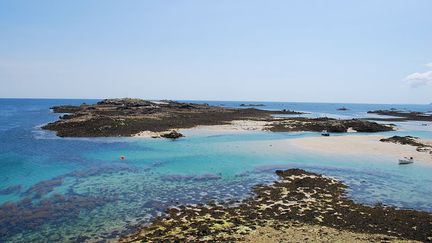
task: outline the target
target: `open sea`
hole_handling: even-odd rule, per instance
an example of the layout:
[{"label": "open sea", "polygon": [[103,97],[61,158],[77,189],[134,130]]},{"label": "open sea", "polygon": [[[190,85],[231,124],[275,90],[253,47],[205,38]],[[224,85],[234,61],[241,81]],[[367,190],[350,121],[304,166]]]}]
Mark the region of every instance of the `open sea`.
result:
[{"label": "open sea", "polygon": [[[160,215],[168,207],[187,203],[191,204],[215,201],[233,202],[249,196],[255,184],[270,183],[275,180],[274,170],[281,168],[302,168],[338,178],[350,186],[349,195],[354,201],[372,205],[377,203],[432,212],[432,165],[416,164],[401,167],[396,162],[384,157],[362,156],[335,156],[307,153],[288,147],[283,151],[268,151],[268,147],[273,141],[320,135],[312,132],[281,133],[255,132],[213,134],[209,133],[185,133],[186,137],[176,140],[132,138],[59,138],[54,133],[40,129],[41,125],[58,119],[60,114],[51,113],[49,106],[68,104],[95,103],[99,100],[31,99],[0,99],[0,242],[73,242],[114,240],[122,233],[132,232],[135,226],[145,224],[154,217]],[[243,103],[260,103],[266,106],[256,108],[274,110],[287,109],[307,112],[307,117],[323,117],[348,118],[371,117],[365,113],[370,110],[394,108],[426,112],[432,111],[432,105],[404,105],[262,102],[192,101],[228,107],[239,107]],[[432,140],[432,124],[424,126],[419,122],[397,122],[398,131],[381,133],[387,136],[400,135],[409,135]],[[351,110],[337,111],[342,105]],[[126,156],[125,160],[118,159],[122,155]]]}]

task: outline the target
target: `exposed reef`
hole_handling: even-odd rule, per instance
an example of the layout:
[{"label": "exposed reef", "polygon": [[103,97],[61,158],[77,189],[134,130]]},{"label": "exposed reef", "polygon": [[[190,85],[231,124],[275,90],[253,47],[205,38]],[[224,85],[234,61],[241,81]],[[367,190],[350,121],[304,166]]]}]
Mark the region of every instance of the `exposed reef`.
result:
[{"label": "exposed reef", "polygon": [[396,117],[394,118],[367,118],[370,120],[395,121],[410,121],[408,120],[415,121],[432,121],[432,114],[428,113],[421,112],[407,111],[398,110],[394,109],[389,109],[391,110],[382,110],[368,111],[369,114],[375,114]]},{"label": "exposed reef", "polygon": [[341,120],[329,118],[288,118],[275,122],[267,128],[269,130],[275,132],[307,131],[311,131],[320,132],[326,130],[329,132],[340,133],[347,132],[350,128],[358,132],[375,132],[390,131],[394,130],[392,125],[386,125],[368,121],[355,119],[347,120]]},{"label": "exposed reef", "polygon": [[[166,132],[174,129],[189,128],[201,125],[224,125],[236,120],[246,120],[265,121],[271,123],[266,130],[277,132],[282,131],[318,131],[327,130],[331,132],[347,132],[349,128],[362,132],[377,132],[394,130],[391,126],[384,125],[367,121],[355,120],[339,120],[327,118],[319,118],[315,119],[300,117],[294,118],[276,118],[271,115],[278,114],[292,115],[304,113],[287,110],[274,111],[251,108],[241,108],[237,109],[203,104],[186,103],[171,101],[152,101],[124,98],[126,99],[107,99],[92,105],[83,104],[79,106],[63,106],[51,107],[54,112],[69,113],[61,116],[60,120],[47,124],[41,128],[54,131],[61,137],[97,137],[120,136],[133,136],[143,131],[156,132]],[[169,137],[179,135],[171,133]]]},{"label": "exposed reef", "polygon": [[330,227],[335,229],[361,233],[376,234],[381,234],[402,239],[425,241],[432,239],[432,215],[428,213],[410,210],[398,209],[381,205],[369,206],[356,203],[346,197],[346,186],[337,180],[317,174],[298,169],[283,170],[276,171],[280,179],[270,185],[260,185],[254,188],[254,195],[236,204],[220,204],[212,203],[205,205],[188,205],[169,208],[165,216],[154,219],[150,225],[144,226],[134,234],[123,237],[119,242],[132,242],[136,241],[149,242],[202,242],[206,241],[232,242],[241,240],[248,234],[261,227],[268,227],[278,230],[289,229],[294,224],[306,224]]}]

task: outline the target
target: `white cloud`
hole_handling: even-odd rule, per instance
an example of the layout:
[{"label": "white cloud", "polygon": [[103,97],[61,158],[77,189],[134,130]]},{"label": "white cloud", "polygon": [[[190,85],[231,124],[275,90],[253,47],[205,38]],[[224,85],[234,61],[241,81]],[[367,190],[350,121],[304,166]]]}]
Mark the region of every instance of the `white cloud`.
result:
[{"label": "white cloud", "polygon": [[[419,72],[413,73],[407,76],[406,76],[404,80],[408,83],[408,85],[414,88],[423,86],[428,85],[432,85],[432,71],[427,71],[425,72]],[[425,65],[428,66],[426,67],[432,68],[432,63],[429,63]]]},{"label": "white cloud", "polygon": [[410,86],[413,87],[418,87],[428,85],[432,85],[432,71],[426,71],[428,72],[419,73],[415,73],[408,75],[405,79]]}]

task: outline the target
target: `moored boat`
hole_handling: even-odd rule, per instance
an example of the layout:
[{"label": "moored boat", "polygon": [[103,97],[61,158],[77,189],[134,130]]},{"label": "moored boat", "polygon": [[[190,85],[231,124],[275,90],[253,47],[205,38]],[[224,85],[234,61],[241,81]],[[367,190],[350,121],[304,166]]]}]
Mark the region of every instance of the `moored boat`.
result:
[{"label": "moored boat", "polygon": [[323,136],[330,136],[329,132],[327,130],[323,130],[321,134]]},{"label": "moored boat", "polygon": [[414,161],[413,157],[408,158],[406,157],[403,159],[399,159],[399,163],[400,165],[403,164],[410,164],[414,163]]}]

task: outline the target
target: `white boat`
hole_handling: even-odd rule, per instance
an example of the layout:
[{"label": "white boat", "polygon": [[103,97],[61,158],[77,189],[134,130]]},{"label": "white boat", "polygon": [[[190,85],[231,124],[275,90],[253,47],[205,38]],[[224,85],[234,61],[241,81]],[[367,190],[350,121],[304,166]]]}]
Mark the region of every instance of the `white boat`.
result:
[{"label": "white boat", "polygon": [[406,157],[403,159],[399,159],[399,164],[410,164],[414,163],[414,161],[413,157],[408,158]]},{"label": "white boat", "polygon": [[323,136],[330,136],[329,132],[326,131],[328,130],[323,130],[321,134]]}]

